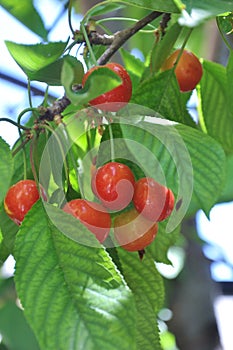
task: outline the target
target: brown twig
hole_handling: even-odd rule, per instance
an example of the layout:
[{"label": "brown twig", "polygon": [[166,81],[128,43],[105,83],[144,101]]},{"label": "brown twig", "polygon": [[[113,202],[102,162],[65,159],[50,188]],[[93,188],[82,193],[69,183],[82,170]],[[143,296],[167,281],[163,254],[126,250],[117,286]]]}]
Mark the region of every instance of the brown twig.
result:
[{"label": "brown twig", "polygon": [[131,27],[115,33],[114,36],[113,40],[111,44],[108,49],[104,52],[97,62],[99,65],[103,65],[107,63],[108,61],[113,55],[127,40],[144,27],[155,19],[162,15],[162,13],[160,12],[154,11],[137,22]]},{"label": "brown twig", "polygon": [[165,32],[168,25],[168,21],[169,22],[171,18],[171,14],[169,13],[164,13],[162,17],[162,20],[160,22],[160,29],[163,37],[165,34]]}]

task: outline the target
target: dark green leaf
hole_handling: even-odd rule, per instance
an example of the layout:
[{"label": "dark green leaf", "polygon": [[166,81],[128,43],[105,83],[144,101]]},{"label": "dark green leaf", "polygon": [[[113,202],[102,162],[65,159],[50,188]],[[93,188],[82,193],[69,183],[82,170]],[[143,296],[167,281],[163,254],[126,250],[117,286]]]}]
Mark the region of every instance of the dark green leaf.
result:
[{"label": "dark green leaf", "polygon": [[23,0],[19,2],[12,0],[0,0],[0,5],[4,7],[10,14],[17,18],[20,22],[26,26],[35,33],[41,37],[46,40],[47,38],[47,31],[41,18],[34,6],[32,0]]},{"label": "dark green leaf", "polygon": [[[26,217],[17,236],[15,255],[17,261],[15,278],[17,291],[25,311],[25,315],[35,334],[42,349],[52,350],[57,349],[65,350],[74,348],[89,350],[103,349],[107,350],[122,349],[135,349],[135,308],[131,293],[103,247],[93,247],[80,244],[76,241],[70,239],[62,232],[58,228],[60,224],[77,234],[94,237],[89,231],[74,218],[58,209],[54,208],[48,212],[49,216],[53,215],[53,224],[41,206],[39,201]],[[46,209],[52,207],[47,205]]]}]

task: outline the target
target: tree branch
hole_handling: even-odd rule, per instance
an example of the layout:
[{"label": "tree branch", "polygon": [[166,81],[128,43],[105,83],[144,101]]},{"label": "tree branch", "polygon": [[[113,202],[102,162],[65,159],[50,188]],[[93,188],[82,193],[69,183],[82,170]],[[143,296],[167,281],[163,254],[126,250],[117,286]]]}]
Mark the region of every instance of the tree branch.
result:
[{"label": "tree branch", "polygon": [[99,65],[103,65],[107,63],[108,61],[113,55],[127,40],[144,27],[155,19],[162,15],[162,13],[160,12],[154,11],[148,15],[137,22],[131,27],[115,33],[113,37],[114,37],[112,42],[108,49],[104,52],[97,62]]}]

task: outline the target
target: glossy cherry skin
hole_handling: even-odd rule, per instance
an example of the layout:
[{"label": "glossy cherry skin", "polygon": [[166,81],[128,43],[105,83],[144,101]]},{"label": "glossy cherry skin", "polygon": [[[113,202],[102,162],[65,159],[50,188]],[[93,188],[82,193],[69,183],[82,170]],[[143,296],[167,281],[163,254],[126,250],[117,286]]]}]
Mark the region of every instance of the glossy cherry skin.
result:
[{"label": "glossy cherry skin", "polygon": [[7,214],[17,225],[20,225],[28,211],[30,210],[33,205],[40,197],[36,182],[33,180],[21,180],[9,188],[4,200],[4,207]]},{"label": "glossy cherry skin", "polygon": [[109,68],[113,71],[121,78],[122,82],[119,86],[97,97],[89,102],[90,106],[95,106],[100,109],[106,111],[110,111],[114,112],[117,111],[126,105],[129,101],[131,97],[132,93],[132,84],[131,79],[128,73],[122,65],[112,62],[102,66],[95,66],[85,73],[83,77],[82,82],[83,87],[84,87],[87,79],[95,69],[96,70],[105,67]]},{"label": "glossy cherry skin", "polygon": [[[181,55],[175,69],[175,73],[181,92],[185,92],[193,90],[202,78],[203,72],[202,66],[198,58],[190,51],[184,50]],[[161,70],[167,70],[173,68],[180,52],[180,48],[171,54],[164,63]]]},{"label": "glossy cherry skin", "polygon": [[115,162],[109,162],[97,169],[97,170],[92,178],[92,182],[91,184],[93,192],[96,196],[102,203],[105,207],[111,210],[116,210],[116,211],[124,209],[131,201],[133,197],[135,180],[133,174],[131,170],[128,166],[121,163]]},{"label": "glossy cherry skin", "polygon": [[82,199],[75,199],[67,202],[63,208],[64,211],[72,215],[80,221],[88,230],[94,234],[100,243],[104,241],[108,235],[110,231],[111,225],[111,219],[110,215],[103,206],[98,203],[93,202]]},{"label": "glossy cherry skin", "polygon": [[136,251],[140,251],[152,243],[155,238],[158,231],[158,225],[156,222],[152,222],[148,220],[140,214],[134,209],[122,213],[117,216],[114,221],[114,236],[117,242],[121,246],[126,250],[131,252]]},{"label": "glossy cherry skin", "polygon": [[145,177],[137,181],[135,185],[133,200],[134,205],[138,212],[140,213],[149,220],[154,221],[161,221],[167,218],[171,213],[174,207],[174,201],[175,201],[173,193],[171,190],[155,181],[153,178]]}]

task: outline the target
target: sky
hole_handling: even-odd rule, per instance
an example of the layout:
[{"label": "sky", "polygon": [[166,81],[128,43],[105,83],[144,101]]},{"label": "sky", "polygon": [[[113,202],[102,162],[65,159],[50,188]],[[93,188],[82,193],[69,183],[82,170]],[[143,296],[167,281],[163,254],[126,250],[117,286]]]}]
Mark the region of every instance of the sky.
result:
[{"label": "sky", "polygon": [[[211,211],[210,216],[210,220],[208,220],[203,212],[199,211],[197,215],[197,226],[200,236],[206,243],[203,248],[206,256],[212,260],[211,271],[213,279],[217,281],[233,281],[233,241],[232,237],[233,233],[233,203],[216,205]],[[8,14],[5,10],[0,7],[1,28],[0,33],[0,71],[4,73],[8,73],[12,76],[20,78],[27,82],[25,75],[11,57],[6,48],[3,40],[10,40],[18,42],[31,44],[39,42],[40,39]],[[27,91],[14,85],[0,80],[0,94],[1,98],[0,111],[0,117],[9,117],[16,119],[18,113],[28,106],[27,101]],[[70,34],[66,16],[64,16],[57,25],[55,30],[51,32],[49,39],[55,41],[61,40],[66,41]],[[54,20],[61,10],[60,6],[53,7],[53,1],[40,0],[35,3],[39,10],[46,6],[46,11],[49,15],[46,19],[46,26],[51,26]],[[11,146],[19,135],[16,127],[9,124],[0,122],[0,136],[4,138]],[[177,262],[177,254],[171,253],[171,260],[174,255],[174,271],[169,268],[168,275],[173,276],[176,269],[180,270],[180,261]],[[53,88],[50,90],[59,96],[62,91],[60,88]],[[40,105],[41,97],[34,100],[35,106]],[[34,86],[46,87],[41,83],[33,83]],[[9,31],[3,30],[5,28],[12,28]],[[78,24],[78,16],[76,19]]]}]

